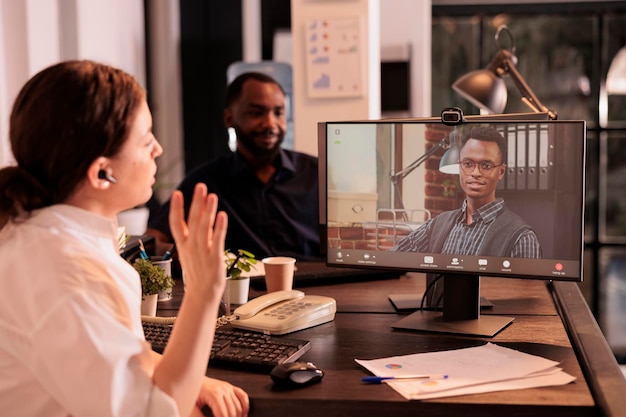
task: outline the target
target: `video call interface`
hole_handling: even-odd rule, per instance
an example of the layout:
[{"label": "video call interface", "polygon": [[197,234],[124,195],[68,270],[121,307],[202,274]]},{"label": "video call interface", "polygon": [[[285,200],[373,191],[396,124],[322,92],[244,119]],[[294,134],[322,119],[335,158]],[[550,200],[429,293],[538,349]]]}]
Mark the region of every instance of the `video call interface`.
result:
[{"label": "video call interface", "polygon": [[[520,120],[489,122],[474,120],[451,126],[431,118],[394,121],[327,122],[322,130],[321,163],[326,175],[327,264],[366,267],[444,274],[456,273],[506,277],[582,281],[585,150],[586,130],[584,121]],[[468,205],[473,211],[472,224],[467,224]]]}]

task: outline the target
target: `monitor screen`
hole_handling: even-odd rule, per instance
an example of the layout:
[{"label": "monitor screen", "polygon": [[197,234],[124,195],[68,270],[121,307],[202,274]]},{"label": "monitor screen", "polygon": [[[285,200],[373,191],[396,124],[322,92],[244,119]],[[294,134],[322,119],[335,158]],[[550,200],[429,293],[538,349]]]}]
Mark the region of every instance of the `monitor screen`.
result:
[{"label": "monitor screen", "polygon": [[[586,127],[584,121],[529,120],[501,117],[486,119],[477,117],[452,125],[439,118],[330,122],[320,123],[320,179],[325,208],[324,226],[327,264],[336,266],[395,269],[427,273],[432,287],[443,277],[443,321],[450,322],[485,318],[478,315],[479,276],[555,280],[582,281],[585,150]],[[430,299],[435,308],[441,300]]]}]

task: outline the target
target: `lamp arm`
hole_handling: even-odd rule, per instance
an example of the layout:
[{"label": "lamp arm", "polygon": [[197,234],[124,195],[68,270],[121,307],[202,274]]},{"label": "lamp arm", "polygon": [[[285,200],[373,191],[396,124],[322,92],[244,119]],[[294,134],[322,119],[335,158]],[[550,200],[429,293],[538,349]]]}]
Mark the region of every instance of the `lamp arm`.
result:
[{"label": "lamp arm", "polygon": [[425,153],[410,164],[406,167],[390,176],[392,184],[397,184],[412,172],[423,163],[425,162],[427,158],[433,154],[438,150],[448,145],[444,138],[439,142],[432,147]]},{"label": "lamp arm", "polygon": [[522,99],[528,107],[529,106],[535,113],[546,112],[551,120],[557,120],[557,113],[549,109],[544,105],[540,101],[519,72],[508,58],[504,60],[504,64],[506,67],[506,71],[509,72],[513,81],[522,95]]}]

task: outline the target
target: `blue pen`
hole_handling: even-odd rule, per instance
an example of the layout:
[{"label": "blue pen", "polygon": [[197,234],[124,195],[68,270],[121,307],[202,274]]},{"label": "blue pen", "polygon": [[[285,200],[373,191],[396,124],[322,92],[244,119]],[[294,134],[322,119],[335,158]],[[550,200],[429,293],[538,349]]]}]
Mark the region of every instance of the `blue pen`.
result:
[{"label": "blue pen", "polygon": [[447,379],[449,375],[445,374],[433,374],[429,375],[410,375],[388,376],[370,376],[362,378],[360,382],[371,383],[375,383],[379,384],[386,380],[405,379]]},{"label": "blue pen", "polygon": [[162,260],[166,260],[170,259],[173,254],[176,250],[176,248],[175,244],[174,244],[171,249],[172,250],[168,250],[165,252],[163,257]]},{"label": "blue pen", "polygon": [[141,259],[148,260],[149,258],[145,250],[145,248],[141,239],[139,239],[139,243],[140,251],[139,255]]}]

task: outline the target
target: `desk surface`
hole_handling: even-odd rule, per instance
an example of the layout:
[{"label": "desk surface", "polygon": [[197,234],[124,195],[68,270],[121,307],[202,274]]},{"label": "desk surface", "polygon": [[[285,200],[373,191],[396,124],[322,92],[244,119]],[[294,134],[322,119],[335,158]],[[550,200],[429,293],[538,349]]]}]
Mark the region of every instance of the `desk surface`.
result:
[{"label": "desk surface", "polygon": [[[611,410],[626,410],[626,400],[618,395],[605,398],[603,384],[594,380],[589,386],[586,381],[595,378],[594,372],[576,358],[579,351],[574,349],[557,309],[563,310],[558,301],[556,306],[544,282],[527,280],[483,278],[481,282],[481,295],[494,302],[494,309],[482,313],[514,316],[514,322],[492,338],[436,334],[421,332],[394,330],[390,326],[404,315],[397,313],[387,298],[389,294],[424,291],[424,277],[419,274],[412,274],[396,279],[304,288],[307,294],[325,295],[336,299],[338,311],[334,321],[285,336],[312,341],[312,349],[300,359],[313,362],[326,372],[321,383],[298,390],[281,391],[274,388],[268,375],[209,368],[206,375],[226,380],[246,390],[250,396],[252,409],[251,416],[280,415],[316,416],[375,415],[411,416],[418,415],[452,415],[457,412],[465,417],[504,414],[508,416],[581,416],[614,415]],[[558,361],[566,372],[576,377],[576,381],[565,386],[498,392],[421,401],[407,401],[387,385],[363,385],[359,380],[369,372],[354,362],[354,358],[365,359],[476,346],[487,341]],[[173,300],[159,303],[159,315],[174,315],[182,296],[178,287]],[[619,379],[609,379],[610,386],[620,389]],[[584,355],[601,355],[594,347],[593,352],[582,349]],[[607,371],[610,377],[614,376],[608,359]],[[251,291],[251,297],[261,295],[259,291]],[[615,404],[615,397],[621,398],[621,404]],[[600,398],[593,393],[600,390]]]}]

